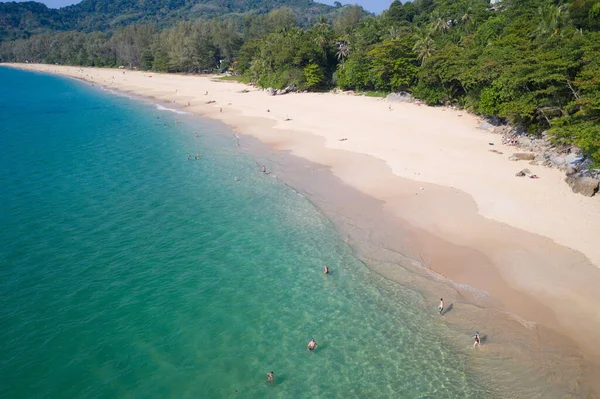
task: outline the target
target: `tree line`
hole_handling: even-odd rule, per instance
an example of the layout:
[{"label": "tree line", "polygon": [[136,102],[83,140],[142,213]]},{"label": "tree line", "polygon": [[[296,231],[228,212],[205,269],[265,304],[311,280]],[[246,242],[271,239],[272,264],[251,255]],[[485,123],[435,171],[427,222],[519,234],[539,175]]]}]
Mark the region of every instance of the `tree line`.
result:
[{"label": "tree line", "polygon": [[481,115],[500,118],[518,126],[534,135],[546,130],[557,144],[578,146],[600,164],[600,0],[503,0],[492,4],[485,0],[417,0],[403,4],[397,0],[380,16],[366,15],[360,7],[347,7],[334,19],[320,18],[310,27],[300,28],[292,10],[281,8],[264,15],[249,16],[240,21],[218,19],[181,22],[171,28],[159,30],[155,25],[135,25],[122,28],[111,34],[99,32],[86,34],[75,32],[38,35],[28,39],[1,43],[0,61],[26,61],[93,66],[126,66],[155,71],[195,73],[230,70],[248,81],[264,87],[282,88],[292,83],[302,90],[327,90],[336,87],[346,90],[388,92],[407,91],[431,105],[454,104]]}]

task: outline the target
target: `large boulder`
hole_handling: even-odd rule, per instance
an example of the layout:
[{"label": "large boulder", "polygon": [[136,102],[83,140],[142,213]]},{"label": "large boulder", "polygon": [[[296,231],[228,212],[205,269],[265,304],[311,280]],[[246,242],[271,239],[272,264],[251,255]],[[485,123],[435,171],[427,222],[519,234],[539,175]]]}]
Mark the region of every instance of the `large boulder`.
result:
[{"label": "large boulder", "polygon": [[582,155],[574,153],[569,153],[565,158],[565,164],[571,165],[575,165],[581,163],[584,159],[584,157]]},{"label": "large boulder", "polygon": [[400,92],[396,93],[393,93],[389,94],[386,98],[387,101],[394,102],[414,102],[414,97],[410,94],[406,92]]},{"label": "large boulder", "polygon": [[490,130],[494,128],[494,125],[486,121],[483,121],[478,127],[479,129],[486,130]]},{"label": "large boulder", "polygon": [[291,84],[285,87],[286,88],[280,89],[275,91],[275,95],[282,95],[287,94],[291,92],[295,92],[298,90],[295,84]]},{"label": "large boulder", "polygon": [[600,183],[600,181],[590,177],[586,177],[568,176],[565,180],[569,185],[573,192],[581,194],[590,197],[594,195],[598,190]]},{"label": "large boulder", "polygon": [[536,154],[534,153],[513,153],[509,158],[509,160],[515,161],[524,160],[530,161],[535,160]]}]

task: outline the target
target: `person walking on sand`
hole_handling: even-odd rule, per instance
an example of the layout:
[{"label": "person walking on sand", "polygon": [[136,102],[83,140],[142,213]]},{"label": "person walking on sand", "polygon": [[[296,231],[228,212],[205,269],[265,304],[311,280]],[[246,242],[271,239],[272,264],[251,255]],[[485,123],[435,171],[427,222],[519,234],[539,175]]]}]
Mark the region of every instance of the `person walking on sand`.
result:
[{"label": "person walking on sand", "polygon": [[478,331],[476,331],[474,337],[473,337],[475,341],[474,340],[473,348],[477,347],[475,346],[480,346],[481,342],[481,340],[480,335]]},{"label": "person walking on sand", "polygon": [[274,375],[273,371],[272,371],[267,374],[267,382],[274,382]]},{"label": "person walking on sand", "polygon": [[440,302],[438,306],[438,311],[440,315],[440,317],[443,316],[444,304],[443,297],[442,299],[441,297]]},{"label": "person walking on sand", "polygon": [[310,351],[314,351],[316,348],[317,344],[313,337],[309,343],[307,347],[307,350]]}]

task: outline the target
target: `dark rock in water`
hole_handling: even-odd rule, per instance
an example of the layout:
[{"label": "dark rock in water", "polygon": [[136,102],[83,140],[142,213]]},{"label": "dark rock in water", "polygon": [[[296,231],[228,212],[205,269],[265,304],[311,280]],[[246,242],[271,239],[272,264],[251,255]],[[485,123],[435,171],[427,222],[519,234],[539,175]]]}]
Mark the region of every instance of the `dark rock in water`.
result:
[{"label": "dark rock in water", "polygon": [[600,183],[600,181],[590,177],[586,177],[568,176],[565,180],[571,188],[573,192],[581,194],[590,197],[594,195],[598,190]]},{"label": "dark rock in water", "polygon": [[516,161],[522,160],[526,160],[531,161],[535,159],[536,155],[535,153],[513,153],[509,158],[509,160]]}]

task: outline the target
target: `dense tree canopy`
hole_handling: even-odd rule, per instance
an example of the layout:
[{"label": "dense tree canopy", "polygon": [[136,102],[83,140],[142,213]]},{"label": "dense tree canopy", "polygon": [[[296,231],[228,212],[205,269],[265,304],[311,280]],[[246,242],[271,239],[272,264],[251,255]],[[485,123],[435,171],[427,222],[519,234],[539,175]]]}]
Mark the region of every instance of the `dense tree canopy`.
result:
[{"label": "dense tree canopy", "polygon": [[557,144],[576,144],[600,164],[600,0],[504,0],[490,4],[489,0],[416,0],[412,2],[393,1],[389,10],[376,17],[364,13],[360,7],[344,6],[336,9],[337,13],[314,18],[310,25],[302,27],[297,11],[281,8],[266,14],[249,14],[240,19],[218,19],[181,22],[171,28],[163,29],[157,24],[136,25],[120,28],[111,33],[97,32],[87,34],[70,32],[35,35],[29,39],[4,42],[0,47],[0,60],[45,62],[97,66],[125,65],[138,68],[172,72],[201,72],[228,69],[263,87],[280,88],[292,83],[304,90],[322,90],[337,87],[348,90],[389,92],[408,91],[429,104],[455,104],[482,115],[499,117],[535,134],[548,130]]}]

